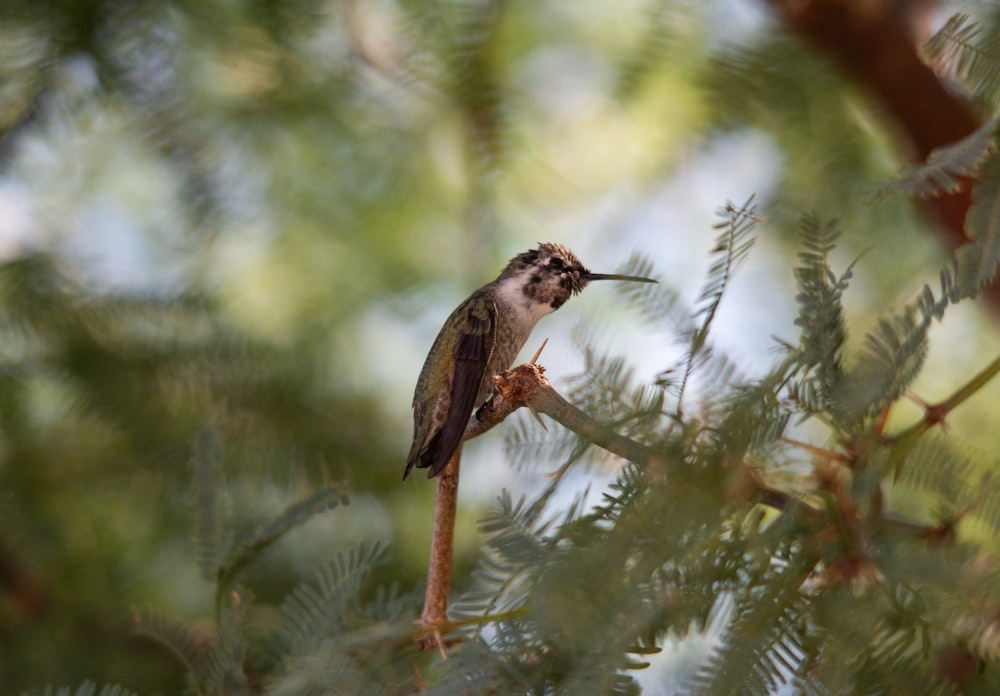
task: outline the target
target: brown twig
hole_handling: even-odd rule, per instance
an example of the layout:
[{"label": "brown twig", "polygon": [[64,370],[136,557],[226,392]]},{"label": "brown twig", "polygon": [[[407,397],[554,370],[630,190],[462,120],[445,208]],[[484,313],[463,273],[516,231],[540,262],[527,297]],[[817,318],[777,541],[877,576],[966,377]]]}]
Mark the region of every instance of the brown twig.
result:
[{"label": "brown twig", "polygon": [[[476,436],[492,428],[522,406],[530,406],[545,414],[592,443],[627,460],[645,466],[661,475],[667,475],[670,466],[660,453],[640,443],[620,435],[601,423],[594,420],[564,399],[544,376],[545,369],[542,365],[528,364],[518,366],[495,377],[498,386],[493,396],[470,421],[466,433],[466,439]],[[820,511],[786,492],[770,487],[757,477],[753,477],[753,489],[758,494],[760,503],[781,511],[797,510],[811,518],[819,517]]]},{"label": "brown twig", "polygon": [[424,650],[439,649],[443,658],[447,658],[440,630],[448,622],[447,611],[449,597],[460,465],[462,446],[460,445],[437,479],[432,537],[428,571],[428,578],[424,606],[418,625],[431,630],[417,639],[417,648]]},{"label": "brown twig", "polygon": [[558,394],[544,375],[545,367],[535,364],[523,364],[496,376],[497,388],[492,398],[479,409],[467,428],[466,439],[477,436],[492,428],[522,406],[532,408],[539,413],[545,414],[592,443],[627,460],[646,465],[656,464],[661,459],[656,452],[641,444],[618,434],[608,427],[592,419]]},{"label": "brown twig", "polygon": [[919,421],[892,437],[893,448],[890,455],[890,466],[896,470],[897,478],[906,455],[925,433],[936,425],[943,424],[948,414],[978,392],[995,377],[1000,373],[1000,357],[998,357],[953,393],[941,402],[925,405],[925,414]]}]

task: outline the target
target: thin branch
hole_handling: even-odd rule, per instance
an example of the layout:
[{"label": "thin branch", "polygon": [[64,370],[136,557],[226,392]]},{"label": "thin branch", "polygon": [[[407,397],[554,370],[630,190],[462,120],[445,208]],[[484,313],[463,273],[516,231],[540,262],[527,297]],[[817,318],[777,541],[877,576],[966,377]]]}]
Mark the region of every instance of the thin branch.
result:
[{"label": "thin branch", "polygon": [[942,411],[944,415],[951,411],[977,392],[996,376],[1000,371],[1000,357],[998,357],[986,367],[946,399],[937,405],[937,410]]},{"label": "thin branch", "polygon": [[447,610],[450,590],[453,544],[457,504],[460,463],[462,449],[460,445],[437,479],[432,538],[428,570],[428,579],[424,605],[418,626],[425,630],[417,641],[418,648],[422,650],[439,649],[446,659],[441,633],[442,628],[448,624]]},{"label": "thin branch", "polygon": [[[515,367],[495,377],[497,386],[493,397],[483,405],[469,421],[464,439],[475,437],[492,428],[522,406],[531,407],[547,415],[588,441],[614,454],[664,475],[669,472],[669,463],[656,451],[640,443],[620,435],[593,419],[559,395],[544,375],[545,368],[534,363]],[[769,486],[753,476],[753,487],[759,496],[760,503],[781,511],[797,510],[811,519],[819,516],[819,510],[787,493]]]},{"label": "thin branch", "polygon": [[434,626],[418,626],[413,633],[417,640],[426,639],[434,639],[435,634],[447,634],[467,628],[472,627],[480,628],[494,622],[501,622],[524,617],[529,613],[528,607],[522,606],[514,609],[493,613],[488,612],[480,616],[472,616],[449,620]]},{"label": "thin branch", "polygon": [[948,414],[980,390],[994,378],[1000,371],[1000,356],[991,362],[987,366],[949,396],[936,404],[925,405],[925,415],[921,420],[900,433],[892,439],[898,447],[893,460],[897,461],[915,443],[917,439],[935,425],[943,423]]},{"label": "thin branch", "polygon": [[659,464],[667,468],[659,455],[648,447],[616,433],[606,426],[592,419],[557,393],[544,375],[545,367],[535,364],[523,364],[496,376],[497,387],[492,398],[482,406],[468,424],[465,439],[475,437],[492,428],[522,406],[526,406],[550,417],[585,439],[622,458],[647,466]]}]

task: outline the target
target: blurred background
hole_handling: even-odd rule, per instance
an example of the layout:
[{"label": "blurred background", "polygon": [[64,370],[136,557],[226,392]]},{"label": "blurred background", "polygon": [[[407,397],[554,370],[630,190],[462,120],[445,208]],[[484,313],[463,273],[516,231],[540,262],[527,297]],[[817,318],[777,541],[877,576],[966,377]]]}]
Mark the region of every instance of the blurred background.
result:
[{"label": "blurred background", "polygon": [[[473,290],[495,277],[509,258],[543,240],[568,244],[594,271],[611,272],[638,253],[690,304],[697,300],[720,206],[755,195],[764,222],[758,243],[723,304],[714,339],[749,376],[765,372],[777,337],[793,338],[795,227],[803,212],[840,220],[842,268],[858,260],[847,304],[856,336],[930,282],[962,238],[968,192],[917,202],[897,196],[866,204],[866,195],[933,150],[973,132],[984,114],[953,81],[935,75],[919,60],[918,47],[957,10],[995,26],[992,3],[870,0],[557,1],[225,0],[3,0],[0,4],[0,692],[96,679],[149,693],[175,693],[183,684],[176,663],[130,633],[133,608],[149,605],[209,631],[213,586],[200,579],[195,551],[191,455],[199,432],[217,433],[229,525],[250,527],[327,482],[342,484],[352,504],[314,519],[282,541],[247,572],[260,606],[272,605],[339,550],[365,539],[390,543],[388,578],[421,595],[429,541],[434,485],[419,475],[400,483],[412,427],[410,399],[419,368],[446,315]],[[675,359],[679,347],[669,332],[649,329],[610,284],[594,286],[538,326],[525,352],[550,339],[542,360],[557,388],[580,378],[586,344],[629,358],[637,383],[650,382]],[[455,585],[461,587],[478,556],[476,521],[502,490],[531,491],[559,462],[511,460],[504,448],[504,428],[534,428],[527,422],[507,423],[465,448]],[[932,333],[932,355],[917,392],[938,399],[997,354],[999,294],[987,293],[977,307],[959,306]],[[990,451],[998,392],[990,388],[948,422],[967,440]],[[595,459],[574,478],[596,492],[616,462]]]}]

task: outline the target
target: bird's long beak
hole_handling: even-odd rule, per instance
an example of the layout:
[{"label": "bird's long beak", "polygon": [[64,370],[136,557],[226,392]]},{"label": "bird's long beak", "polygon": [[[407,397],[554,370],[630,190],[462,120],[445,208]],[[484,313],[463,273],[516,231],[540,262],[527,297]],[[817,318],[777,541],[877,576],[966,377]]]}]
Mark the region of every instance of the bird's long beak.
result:
[{"label": "bird's long beak", "polygon": [[653,279],[644,277],[618,274],[610,274],[592,273],[588,271],[584,277],[587,281],[604,280],[633,281],[637,282],[654,283],[658,283],[658,281]]}]

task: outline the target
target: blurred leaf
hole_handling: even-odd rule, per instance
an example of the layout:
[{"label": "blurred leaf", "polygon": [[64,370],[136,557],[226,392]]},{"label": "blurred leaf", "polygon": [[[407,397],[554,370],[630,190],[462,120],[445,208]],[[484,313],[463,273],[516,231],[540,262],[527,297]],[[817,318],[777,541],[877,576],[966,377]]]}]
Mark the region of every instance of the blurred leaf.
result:
[{"label": "blurred leaf", "polygon": [[177,622],[169,620],[153,608],[142,608],[135,613],[135,631],[159,642],[171,651],[182,663],[197,691],[202,692],[208,678],[209,651],[203,640],[192,633],[190,629]]},{"label": "blurred leaf", "polygon": [[99,688],[95,683],[88,681],[73,690],[69,687],[63,687],[56,689],[52,687],[46,687],[45,691],[41,693],[45,696],[136,696],[135,692],[130,691],[119,685],[104,685]]},{"label": "blurred leaf", "polygon": [[229,554],[224,564],[220,566],[217,572],[217,595],[224,593],[232,584],[240,572],[293,528],[304,523],[316,515],[342,505],[348,504],[348,498],[339,486],[332,485],[315,492],[307,497],[291,505],[283,512],[260,528],[248,538],[238,540],[235,548]]},{"label": "blurred leaf", "polygon": [[1000,36],[988,25],[973,21],[967,14],[959,13],[951,16],[945,24],[922,48],[924,59],[939,71],[962,80],[972,92],[989,103],[996,105],[1000,88]]},{"label": "blurred leaf", "polygon": [[969,183],[961,181],[975,176],[984,162],[996,149],[995,132],[997,123],[995,119],[989,119],[970,135],[950,145],[936,149],[930,155],[925,163],[908,168],[894,181],[884,185],[872,194],[869,200],[876,202],[893,193],[899,193],[920,198],[955,193]]},{"label": "blurred leaf", "polygon": [[971,296],[993,281],[1000,258],[1000,158],[994,154],[985,164],[981,179],[973,191],[973,204],[966,219],[966,235],[970,242],[959,249],[957,286],[963,293]]},{"label": "blurred leaf", "polygon": [[223,520],[220,499],[220,487],[221,447],[216,429],[210,426],[198,433],[195,442],[194,465],[194,483],[197,496],[196,513],[196,534],[199,566],[204,579],[210,580],[214,579],[219,570]]}]

